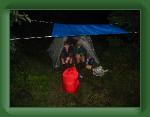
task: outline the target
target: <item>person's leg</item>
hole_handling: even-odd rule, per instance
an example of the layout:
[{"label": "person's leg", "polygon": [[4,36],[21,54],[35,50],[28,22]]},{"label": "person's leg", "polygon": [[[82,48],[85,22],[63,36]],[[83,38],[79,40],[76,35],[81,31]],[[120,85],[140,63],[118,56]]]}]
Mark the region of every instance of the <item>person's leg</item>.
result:
[{"label": "person's leg", "polygon": [[84,55],[81,55],[81,63],[80,61],[81,65],[81,68],[84,68],[86,63],[85,64],[86,60],[86,59]]},{"label": "person's leg", "polygon": [[65,63],[68,64],[70,60],[70,57],[67,57]]},{"label": "person's leg", "polygon": [[62,69],[62,73],[67,67],[65,63],[66,59],[66,58],[61,58]]},{"label": "person's leg", "polygon": [[76,67],[79,73],[79,78],[83,78],[82,67],[81,55],[79,54],[77,54],[76,57],[76,63],[77,61]]},{"label": "person's leg", "polygon": [[73,62],[73,58],[71,56],[70,59],[69,63],[72,64]]},{"label": "person's leg", "polygon": [[65,62],[65,59],[63,58],[61,58],[61,62],[64,66]]},{"label": "person's leg", "polygon": [[81,61],[84,62],[85,62],[85,56],[83,55],[81,55]]},{"label": "person's leg", "polygon": [[79,64],[81,59],[81,58],[80,54],[76,54],[76,56],[75,56],[77,64]]}]

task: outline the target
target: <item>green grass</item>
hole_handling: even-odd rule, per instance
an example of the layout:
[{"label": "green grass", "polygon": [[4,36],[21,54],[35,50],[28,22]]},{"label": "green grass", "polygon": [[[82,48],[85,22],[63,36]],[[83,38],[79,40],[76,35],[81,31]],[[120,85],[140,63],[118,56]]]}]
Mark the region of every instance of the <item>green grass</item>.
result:
[{"label": "green grass", "polygon": [[29,107],[133,107],[139,106],[140,102],[140,91],[139,58],[139,54],[137,50],[129,46],[127,47],[110,47],[102,52],[98,51],[98,57],[99,55],[101,65],[106,69],[109,69],[109,72],[102,77],[96,77],[92,75],[88,70],[84,70],[84,79],[80,79],[80,85],[78,91],[76,95],[70,94],[65,93],[62,88],[61,83],[61,70],[53,71],[50,66],[50,62],[48,56],[42,58],[34,56],[29,56],[22,53],[19,57],[19,60],[16,65],[13,59],[11,62],[11,77],[10,82],[11,80],[10,87],[10,105],[16,107],[24,107],[22,106]]}]

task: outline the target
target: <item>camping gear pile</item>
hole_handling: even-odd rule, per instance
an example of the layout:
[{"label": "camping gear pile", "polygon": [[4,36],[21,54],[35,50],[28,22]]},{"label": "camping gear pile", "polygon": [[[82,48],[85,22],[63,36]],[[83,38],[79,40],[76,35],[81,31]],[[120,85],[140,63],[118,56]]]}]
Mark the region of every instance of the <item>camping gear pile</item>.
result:
[{"label": "camping gear pile", "polygon": [[70,93],[76,93],[79,86],[79,82],[78,77],[79,74],[76,68],[74,67],[69,67],[71,68],[67,68],[63,73],[62,78],[62,85],[65,92]]},{"label": "camping gear pile", "polygon": [[[64,44],[68,39],[69,38],[73,39],[77,38],[82,46],[84,47],[87,53],[87,56],[90,58],[86,64],[86,68],[90,70],[92,70],[94,76],[103,76],[109,70],[104,70],[101,66],[94,68],[93,69],[93,64],[95,64],[95,66],[98,66],[99,64],[100,63],[95,51],[94,48],[90,35],[100,35],[119,34],[128,34],[128,32],[118,27],[114,26],[111,24],[61,24],[55,23],[53,29],[52,35],[53,39],[53,41],[50,46],[48,50],[50,57],[52,62],[53,68],[60,67],[61,63],[60,62],[60,56],[64,46]],[[62,75],[62,81],[63,89],[68,93],[75,93],[77,90],[79,86],[79,84],[78,75],[80,78],[81,74],[80,72],[79,74],[75,67],[65,69]]]},{"label": "camping gear pile", "polygon": [[50,46],[48,50],[47,50],[49,53],[54,68],[56,67],[60,67],[60,55],[63,49],[64,43],[68,39],[69,35],[71,37],[80,39],[80,42],[83,47],[84,47],[87,52],[88,55],[86,56],[92,57],[97,65],[100,63],[95,51],[94,48],[90,35],[101,35],[118,34],[127,34],[128,32],[122,29],[111,24],[64,24],[54,23],[54,25],[52,33],[52,37],[54,37],[53,41]]},{"label": "camping gear pile", "polygon": [[[61,63],[60,64],[61,59],[60,61],[60,56],[62,52],[64,45],[64,44],[68,39],[68,37],[62,37],[58,38],[55,38],[50,46],[48,50],[50,57],[52,61],[53,66],[54,68],[59,67],[60,67]],[[87,56],[88,56],[94,59],[95,63],[98,64],[99,64],[99,60],[95,52],[93,44],[91,39],[90,36],[79,36],[77,37],[73,37],[70,39],[77,38],[78,38],[80,43],[86,51],[87,52]]]}]

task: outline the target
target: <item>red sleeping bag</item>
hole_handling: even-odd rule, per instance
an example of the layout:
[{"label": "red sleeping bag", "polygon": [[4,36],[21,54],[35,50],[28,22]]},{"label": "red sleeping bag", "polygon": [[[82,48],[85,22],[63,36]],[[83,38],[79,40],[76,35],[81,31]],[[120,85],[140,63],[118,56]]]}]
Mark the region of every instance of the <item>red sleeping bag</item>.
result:
[{"label": "red sleeping bag", "polygon": [[63,83],[62,81],[63,89],[66,91],[64,92],[71,93],[76,93],[77,90],[79,86],[78,73],[77,69],[74,67],[69,67],[71,68],[67,68],[63,73],[62,79]]}]

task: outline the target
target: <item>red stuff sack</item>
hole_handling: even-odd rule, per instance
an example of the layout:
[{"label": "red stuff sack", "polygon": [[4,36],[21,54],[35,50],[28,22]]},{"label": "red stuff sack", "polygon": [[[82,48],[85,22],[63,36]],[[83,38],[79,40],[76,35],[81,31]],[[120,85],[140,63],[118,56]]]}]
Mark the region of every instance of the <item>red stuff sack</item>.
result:
[{"label": "red stuff sack", "polygon": [[77,69],[74,67],[70,67],[72,68],[67,68],[63,73],[62,77],[62,81],[63,89],[66,91],[64,92],[71,93],[76,93],[77,90],[79,86],[78,73]]}]

